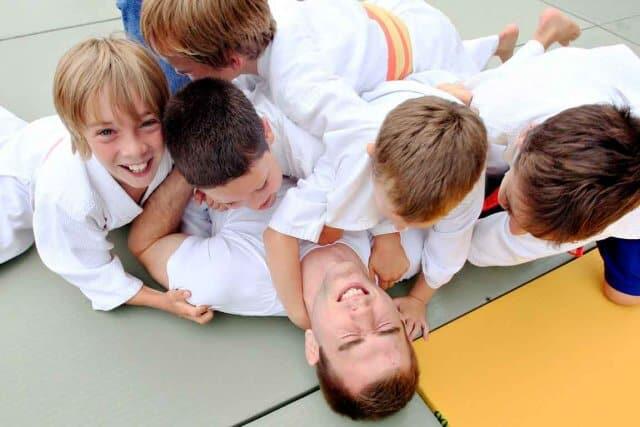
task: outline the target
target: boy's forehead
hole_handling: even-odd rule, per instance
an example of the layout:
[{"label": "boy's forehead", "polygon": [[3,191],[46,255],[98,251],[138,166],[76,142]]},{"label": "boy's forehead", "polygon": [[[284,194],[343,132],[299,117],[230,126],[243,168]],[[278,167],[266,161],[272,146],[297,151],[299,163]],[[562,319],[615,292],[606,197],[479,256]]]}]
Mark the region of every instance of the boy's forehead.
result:
[{"label": "boy's forehead", "polygon": [[94,97],[90,97],[85,106],[84,110],[83,121],[86,126],[90,126],[97,124],[128,121],[137,121],[143,116],[153,111],[143,102],[139,96],[135,96],[131,99],[121,99],[114,95],[110,95],[107,90],[102,90],[99,94]]},{"label": "boy's forehead", "polygon": [[216,195],[220,197],[236,198],[248,195],[261,187],[268,176],[269,170],[268,165],[259,162],[265,157],[263,155],[261,158],[253,162],[252,167],[242,176],[229,180],[226,184],[208,188],[203,188],[202,190],[213,195]]}]

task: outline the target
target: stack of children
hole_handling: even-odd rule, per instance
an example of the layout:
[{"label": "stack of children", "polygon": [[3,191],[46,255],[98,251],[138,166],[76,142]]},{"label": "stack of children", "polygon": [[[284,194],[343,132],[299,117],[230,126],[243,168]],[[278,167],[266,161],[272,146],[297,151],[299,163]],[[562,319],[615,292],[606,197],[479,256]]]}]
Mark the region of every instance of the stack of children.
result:
[{"label": "stack of children", "polygon": [[[215,310],[242,315],[286,315],[305,332],[305,353],[332,408],[353,418],[380,418],[401,409],[411,398],[419,378],[410,340],[428,333],[424,309],[436,290],[451,280],[467,260],[478,265],[511,265],[570,250],[596,240],[605,263],[604,293],[617,304],[640,303],[640,116],[640,60],[625,45],[590,49],[562,48],[544,53],[553,43],[568,44],[580,35],[578,25],[552,8],[542,13],[534,38],[513,55],[519,30],[513,24],[494,36],[463,42],[448,18],[421,0],[323,1],[251,0],[144,0],[119,2],[129,33],[142,34],[149,49],[121,38],[92,39],[75,46],[60,60],[53,85],[57,115],[27,124],[0,108],[0,263],[12,259],[34,243],[45,265],[79,288],[99,311],[127,304],[155,307],[199,323],[211,321]],[[167,292],[159,292],[125,272],[107,237],[109,231],[131,222],[129,248]],[[505,173],[498,196],[504,211],[480,218],[485,195],[485,177]],[[176,71],[194,80],[171,96],[159,60],[166,60]],[[407,296],[392,299],[383,290],[417,274],[417,279]],[[482,71],[494,54],[504,62],[500,67]],[[173,90],[184,83],[165,65]]]}]

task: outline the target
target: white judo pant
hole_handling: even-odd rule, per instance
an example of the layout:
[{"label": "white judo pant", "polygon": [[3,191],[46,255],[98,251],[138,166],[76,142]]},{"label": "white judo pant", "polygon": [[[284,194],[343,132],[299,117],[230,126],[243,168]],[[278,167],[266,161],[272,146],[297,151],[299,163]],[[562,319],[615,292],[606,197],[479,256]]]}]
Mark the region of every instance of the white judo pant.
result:
[{"label": "white judo pant", "polygon": [[[3,263],[27,250],[34,242],[32,227],[32,218],[33,214],[30,202],[30,193],[28,187],[16,178],[8,176],[0,176],[0,263]],[[0,157],[3,153],[2,146],[9,136],[26,125],[27,123],[0,106]]]}]

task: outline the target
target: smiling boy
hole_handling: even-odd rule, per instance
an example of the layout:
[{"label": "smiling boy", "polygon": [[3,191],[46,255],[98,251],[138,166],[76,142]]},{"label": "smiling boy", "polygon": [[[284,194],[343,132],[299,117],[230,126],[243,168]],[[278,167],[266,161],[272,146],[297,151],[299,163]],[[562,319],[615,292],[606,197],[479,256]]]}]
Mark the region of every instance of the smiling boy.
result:
[{"label": "smiling boy", "polygon": [[[110,310],[124,304],[151,306],[200,322],[206,322],[212,314],[206,307],[193,307],[184,301],[188,293],[180,292],[162,293],[144,285],[141,280],[126,273],[118,257],[110,252],[114,245],[107,240],[108,232],[129,223],[142,211],[141,205],[171,170],[171,160],[165,149],[160,119],[168,96],[166,81],[154,59],[141,47],[126,39],[88,39],[69,50],[59,62],[54,79],[54,103],[59,115],[42,119],[27,125],[4,142],[0,151],[0,176],[3,198],[0,215],[3,230],[19,228],[21,233],[33,236],[40,256],[47,267],[81,290],[96,310]],[[4,231],[0,243],[0,260],[4,261],[16,255],[13,241],[6,241]],[[4,203],[7,197],[12,203]]]}]

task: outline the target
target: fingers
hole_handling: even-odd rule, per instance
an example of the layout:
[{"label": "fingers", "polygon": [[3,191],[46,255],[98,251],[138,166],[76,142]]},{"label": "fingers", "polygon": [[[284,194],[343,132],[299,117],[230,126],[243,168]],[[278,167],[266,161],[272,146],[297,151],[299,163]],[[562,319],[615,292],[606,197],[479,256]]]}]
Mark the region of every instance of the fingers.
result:
[{"label": "fingers", "polygon": [[203,305],[197,306],[190,306],[184,308],[184,313],[183,311],[182,317],[195,322],[199,324],[204,324],[209,322],[213,318],[214,312],[207,306]]},{"label": "fingers", "polygon": [[415,334],[416,330],[416,322],[411,319],[407,319],[405,323],[405,327],[410,340],[414,340],[416,338]]},{"label": "fingers", "polygon": [[422,326],[422,337],[424,341],[427,341],[429,336],[429,328],[427,323],[425,321]]},{"label": "fingers", "polygon": [[182,316],[185,318],[199,324],[205,324],[212,320],[214,316],[214,311],[205,306],[196,307],[198,312],[203,311],[197,315],[190,315]]}]

